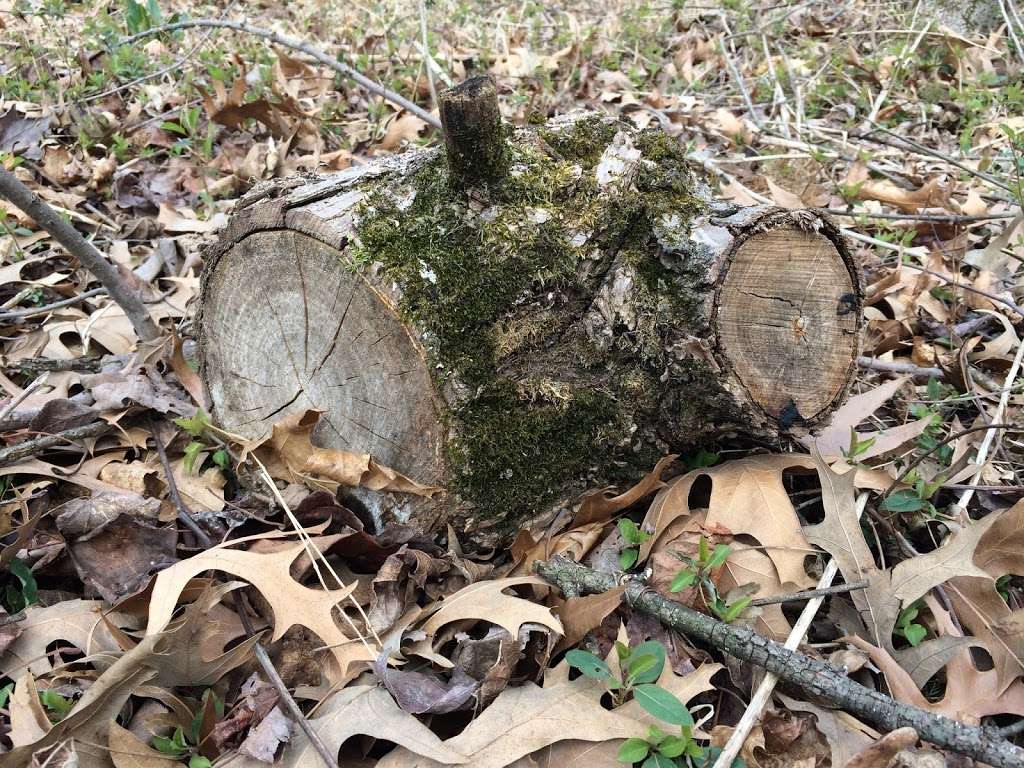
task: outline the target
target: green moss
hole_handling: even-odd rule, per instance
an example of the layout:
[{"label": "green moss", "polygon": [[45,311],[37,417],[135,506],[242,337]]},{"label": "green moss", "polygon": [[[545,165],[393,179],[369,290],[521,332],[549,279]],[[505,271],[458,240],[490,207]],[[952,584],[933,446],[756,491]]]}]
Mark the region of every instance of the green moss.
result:
[{"label": "green moss", "polygon": [[569,129],[541,128],[538,136],[565,159],[577,162],[587,168],[593,168],[597,163],[604,149],[609,145],[620,128],[616,123],[607,120],[598,115],[592,115],[576,121]]},{"label": "green moss", "polygon": [[[644,159],[629,185],[600,189],[593,170],[621,127],[594,117],[564,129],[540,128],[541,143],[529,137],[509,142],[509,173],[490,201],[471,199],[451,188],[445,161],[440,155],[424,165],[404,188],[373,192],[360,208],[356,254],[363,263],[381,262],[384,275],[402,287],[401,311],[422,331],[439,386],[450,377],[459,384],[459,401],[446,416],[453,428],[449,452],[453,488],[483,516],[512,521],[539,510],[570,481],[594,465],[602,478],[636,473],[631,449],[626,457],[612,455],[637,410],[658,408],[659,377],[664,369],[662,330],[672,319],[687,276],[684,267],[672,272],[658,260],[655,230],[667,216],[684,230],[698,207],[682,150],[658,131],[633,134]],[[636,332],[617,334],[611,350],[599,350],[574,324],[590,304],[603,270],[617,253],[640,275],[636,304],[640,311]],[[593,369],[593,379],[575,380],[581,369]],[[543,296],[559,296],[557,308],[546,307]]]},{"label": "green moss", "polygon": [[577,391],[566,404],[543,403],[525,407],[520,395],[507,382],[499,381],[454,414],[459,423],[458,435],[449,448],[455,470],[454,485],[463,496],[482,504],[483,509],[521,512],[542,510],[564,485],[567,478],[580,471],[591,459],[595,431],[616,418],[615,404],[609,396],[599,392]]}]

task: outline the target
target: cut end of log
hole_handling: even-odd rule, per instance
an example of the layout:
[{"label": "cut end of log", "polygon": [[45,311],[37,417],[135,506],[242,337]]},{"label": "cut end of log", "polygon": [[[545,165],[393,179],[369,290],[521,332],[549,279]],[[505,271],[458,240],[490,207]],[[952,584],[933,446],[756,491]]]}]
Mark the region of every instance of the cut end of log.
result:
[{"label": "cut end of log", "polygon": [[820,225],[821,221],[805,212],[797,214],[777,214],[735,247],[717,298],[717,331],[720,350],[753,403],[785,429],[798,424],[816,421],[845,391],[859,351],[859,291],[851,265]]},{"label": "cut end of log", "polygon": [[445,138],[446,154],[453,185],[462,189],[494,185],[500,182],[506,174],[508,163],[505,135],[498,104],[496,83],[490,75],[483,75],[471,78],[439,94],[440,114]]}]

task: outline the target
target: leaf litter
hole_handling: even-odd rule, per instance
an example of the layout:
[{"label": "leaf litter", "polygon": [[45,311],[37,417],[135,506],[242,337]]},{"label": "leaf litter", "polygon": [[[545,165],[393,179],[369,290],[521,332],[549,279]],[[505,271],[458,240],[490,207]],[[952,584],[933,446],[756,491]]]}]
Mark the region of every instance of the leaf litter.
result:
[{"label": "leaf litter", "polygon": [[[234,200],[259,180],[347,165],[438,138],[417,116],[383,105],[281,49],[193,31],[147,43],[145,63],[111,55],[102,38],[126,36],[163,2],[105,18],[85,8],[46,7],[17,16],[0,2],[0,25],[21,47],[0,72],[0,161],[112,257],[169,332],[162,350],[139,345],[126,318],[61,249],[16,208],[0,211],[0,286],[4,291],[3,386],[12,411],[3,415],[5,447],[101,422],[111,430],[67,441],[1,466],[0,692],[8,691],[0,726],[4,765],[170,766],[177,764],[316,765],[320,759],[253,661],[253,645],[264,642],[314,727],[344,764],[518,766],[615,765],[623,743],[664,725],[632,698],[610,708],[597,680],[571,672],[563,654],[582,647],[617,669],[616,640],[631,646],[657,639],[668,657],[657,684],[709,719],[705,744],[724,745],[754,684],[751,673],[632,611],[618,590],[590,597],[560,596],[531,576],[533,561],[559,554],[613,573],[625,548],[619,521],[632,520],[638,572],[661,594],[701,610],[742,605],[734,620],[781,641],[790,632],[794,603],[740,604],[813,587],[827,557],[836,559],[842,580],[869,586],[829,597],[801,651],[833,658],[902,701],[967,720],[1001,725],[1024,710],[1024,557],[1020,435],[1002,433],[983,462],[977,456],[988,422],[1020,423],[1020,384],[1010,376],[1021,339],[1020,95],[1012,81],[1021,64],[1009,27],[983,31],[949,18],[928,27],[911,58],[904,29],[920,30],[920,18],[858,2],[834,11],[741,4],[714,12],[625,6],[613,15],[580,9],[520,19],[448,14],[449,3],[427,4],[430,63],[424,59],[416,9],[371,7],[263,9],[277,25],[324,47],[321,29],[335,30],[329,45],[428,106],[431,75],[462,80],[477,61],[499,79],[504,116],[514,123],[583,106],[665,129],[735,202],[826,207],[847,226],[867,278],[866,336],[856,393],[814,439],[723,461],[703,451],[662,460],[632,486],[593,489],[553,528],[521,531],[507,554],[466,555],[453,532],[433,541],[395,524],[380,529],[346,501],[346,487],[428,496],[437,492],[361,454],[323,450],[309,442],[315,412],[284,420],[261,445],[239,442],[205,423],[190,326],[203,246],[223,226]],[[866,749],[879,735],[846,714],[780,693],[741,753],[750,765],[890,764]],[[215,545],[206,547],[178,520],[172,485]],[[152,418],[172,432],[166,469],[153,443]],[[699,568],[702,541],[730,552],[714,567]],[[251,458],[260,459],[279,486],[270,499]],[[870,493],[865,520],[856,517],[855,493]],[[309,533],[297,540],[286,504]],[[689,568],[691,585],[673,592],[672,583]],[[193,43],[197,54],[169,67]]]}]

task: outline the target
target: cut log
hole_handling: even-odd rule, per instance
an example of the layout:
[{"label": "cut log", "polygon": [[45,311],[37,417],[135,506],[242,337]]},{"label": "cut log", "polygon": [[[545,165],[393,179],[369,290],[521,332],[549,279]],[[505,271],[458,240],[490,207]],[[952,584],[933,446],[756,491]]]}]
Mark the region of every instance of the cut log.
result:
[{"label": "cut log", "polygon": [[256,438],[287,414],[312,409],[323,412],[313,439],[321,445],[364,453],[418,481],[448,490],[430,499],[352,491],[373,513],[430,528],[450,522],[480,543],[503,541],[524,522],[570,504],[584,488],[632,483],[662,455],[733,438],[777,443],[781,434],[805,432],[826,419],[845,396],[859,350],[863,296],[857,269],[835,225],[817,212],[738,206],[714,200],[690,171],[678,143],[659,131],[640,131],[610,118],[588,115],[551,121],[546,126],[459,134],[503,140],[505,146],[476,153],[498,164],[476,175],[449,135],[449,150],[416,150],[320,179],[294,179],[262,185],[241,201],[220,241],[207,255],[198,325],[203,371],[215,419],[232,432]]}]

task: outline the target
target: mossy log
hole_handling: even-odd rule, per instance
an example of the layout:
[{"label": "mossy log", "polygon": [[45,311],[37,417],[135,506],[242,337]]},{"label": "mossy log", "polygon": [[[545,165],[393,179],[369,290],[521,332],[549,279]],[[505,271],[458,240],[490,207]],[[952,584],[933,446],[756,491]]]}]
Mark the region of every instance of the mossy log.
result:
[{"label": "mossy log", "polygon": [[217,246],[208,252],[198,326],[204,378],[216,420],[235,433],[256,437],[285,415],[309,408],[324,412],[313,438],[324,446],[364,452],[418,481],[447,489],[431,499],[354,491],[374,514],[431,528],[451,522],[477,543],[501,541],[525,522],[568,505],[587,487],[630,484],[668,451],[684,451],[730,438],[777,443],[781,433],[806,431],[826,418],[845,396],[859,349],[862,293],[856,267],[834,224],[816,212],[740,207],[714,200],[691,172],[679,145],[660,131],[640,131],[609,118],[588,114],[506,132],[501,184],[467,188],[453,181],[442,149],[415,150],[323,178],[292,179],[263,185],[242,200]]}]

